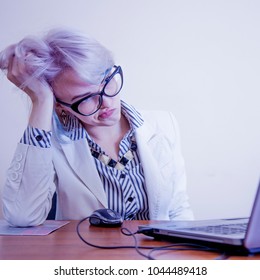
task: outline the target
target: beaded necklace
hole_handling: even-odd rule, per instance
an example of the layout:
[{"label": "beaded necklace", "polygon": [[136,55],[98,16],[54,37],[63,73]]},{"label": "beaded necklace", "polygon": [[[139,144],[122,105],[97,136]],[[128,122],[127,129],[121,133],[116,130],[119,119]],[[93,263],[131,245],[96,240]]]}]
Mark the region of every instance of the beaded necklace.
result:
[{"label": "beaded necklace", "polygon": [[134,139],[132,137],[131,139],[131,146],[129,150],[117,161],[116,161],[108,156],[102,152],[99,152],[94,149],[91,146],[91,152],[92,156],[96,158],[100,161],[106,165],[107,165],[118,170],[124,170],[124,169],[128,162],[129,162],[134,158],[133,151],[136,151],[137,149],[137,145]]}]

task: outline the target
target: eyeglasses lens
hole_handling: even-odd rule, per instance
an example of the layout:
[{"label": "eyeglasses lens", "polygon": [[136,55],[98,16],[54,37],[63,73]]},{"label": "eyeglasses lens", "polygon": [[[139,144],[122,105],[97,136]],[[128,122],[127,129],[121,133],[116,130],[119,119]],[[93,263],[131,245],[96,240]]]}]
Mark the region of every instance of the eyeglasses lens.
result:
[{"label": "eyeglasses lens", "polygon": [[118,94],[122,87],[122,77],[120,73],[116,73],[113,77],[105,86],[103,90],[105,94],[105,95],[112,96],[116,96],[114,95]]},{"label": "eyeglasses lens", "polygon": [[[97,94],[95,95],[90,97],[82,101],[78,106],[78,110],[81,114],[86,115],[90,115],[94,113],[100,108],[102,101],[102,94]],[[104,95],[110,97],[116,96],[120,91],[121,89],[123,84],[122,77],[121,73],[116,73],[110,81],[104,86],[103,91]]]},{"label": "eyeglasses lens", "polygon": [[101,97],[100,95],[96,95],[82,101],[78,106],[78,110],[81,114],[88,115],[94,113],[96,111],[97,111],[100,106],[101,101]]}]

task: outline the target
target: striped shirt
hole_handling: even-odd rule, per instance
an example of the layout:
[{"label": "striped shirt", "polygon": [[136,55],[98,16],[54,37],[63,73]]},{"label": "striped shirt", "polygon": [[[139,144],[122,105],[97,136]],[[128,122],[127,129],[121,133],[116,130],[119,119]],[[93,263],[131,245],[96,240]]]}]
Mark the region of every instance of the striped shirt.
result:
[{"label": "striped shirt", "polygon": [[[140,114],[133,107],[122,101],[121,103],[122,112],[127,119],[130,125],[130,129],[121,141],[119,147],[119,158],[121,158],[130,148],[133,154],[133,159],[127,162],[123,170],[119,170],[113,167],[108,166],[95,157],[93,157],[95,164],[106,194],[108,203],[108,208],[115,210],[126,220],[130,220],[134,219],[141,220],[149,219],[148,200],[145,185],[145,180],[143,170],[138,151],[138,148],[134,140],[135,130],[143,124],[143,120]],[[69,135],[69,138],[74,141],[85,138],[88,142],[90,148],[98,153],[105,154],[101,147],[94,142],[77,118],[72,117],[68,121],[65,128]],[[20,142],[26,144],[32,145],[44,148],[51,148],[51,139],[52,133],[44,131],[28,126]]]}]

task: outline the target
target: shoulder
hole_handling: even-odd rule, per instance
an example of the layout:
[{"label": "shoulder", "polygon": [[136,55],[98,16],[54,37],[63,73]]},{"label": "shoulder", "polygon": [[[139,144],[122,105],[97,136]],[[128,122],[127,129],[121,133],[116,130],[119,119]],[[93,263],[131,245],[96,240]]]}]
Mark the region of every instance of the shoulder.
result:
[{"label": "shoulder", "polygon": [[140,112],[143,118],[145,126],[149,126],[150,129],[157,133],[164,133],[162,134],[169,136],[173,141],[179,134],[179,129],[177,120],[173,113],[169,111],[153,110],[140,110]]},{"label": "shoulder", "polygon": [[175,117],[173,113],[169,111],[155,110],[140,110],[140,112],[145,121],[147,121],[151,123],[175,123],[177,122]]}]

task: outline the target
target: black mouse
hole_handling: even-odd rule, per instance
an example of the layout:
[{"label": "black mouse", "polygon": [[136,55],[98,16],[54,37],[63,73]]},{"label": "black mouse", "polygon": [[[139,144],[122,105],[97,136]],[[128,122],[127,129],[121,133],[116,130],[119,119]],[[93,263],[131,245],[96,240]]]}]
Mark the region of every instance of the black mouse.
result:
[{"label": "black mouse", "polygon": [[123,219],[120,214],[113,210],[109,209],[98,209],[93,212],[89,218],[89,221],[91,225],[105,227],[112,227],[121,226],[123,222]]}]

